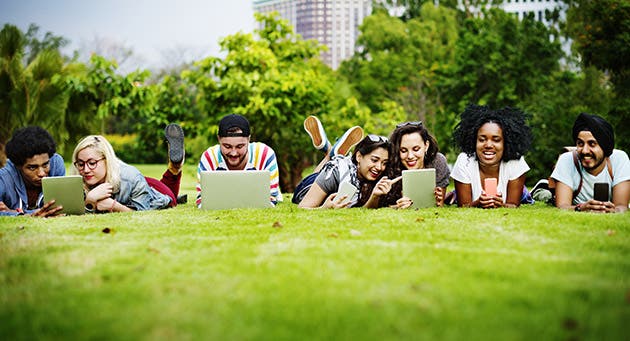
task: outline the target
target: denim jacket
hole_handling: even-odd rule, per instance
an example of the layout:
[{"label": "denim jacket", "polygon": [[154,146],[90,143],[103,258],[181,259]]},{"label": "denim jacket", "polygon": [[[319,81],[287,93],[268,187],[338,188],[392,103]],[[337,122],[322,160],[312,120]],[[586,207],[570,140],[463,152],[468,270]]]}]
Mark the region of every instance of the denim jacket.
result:
[{"label": "denim jacket", "polygon": [[138,169],[119,160],[120,166],[121,183],[119,191],[113,194],[114,199],[120,203],[126,206],[139,211],[159,209],[168,207],[171,201],[170,197],[161,193],[149,186],[145,178]]},{"label": "denim jacket", "polygon": [[[28,210],[28,200],[26,188],[23,179],[19,170],[9,159],[6,164],[0,171],[0,200],[10,209],[15,211],[19,209],[26,213],[32,213],[36,210]],[[64,176],[66,171],[63,159],[59,154],[54,154],[50,159],[50,163],[49,176]],[[43,195],[40,191],[38,198],[36,207],[40,209],[43,205]],[[0,216],[14,216],[20,214],[17,212],[0,212]]]}]

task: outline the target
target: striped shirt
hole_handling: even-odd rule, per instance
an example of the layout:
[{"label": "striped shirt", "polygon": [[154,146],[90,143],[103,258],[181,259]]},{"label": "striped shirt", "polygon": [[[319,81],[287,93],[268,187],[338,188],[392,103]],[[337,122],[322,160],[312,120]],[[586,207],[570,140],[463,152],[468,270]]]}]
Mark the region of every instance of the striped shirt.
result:
[{"label": "striped shirt", "polygon": [[[270,173],[270,199],[273,204],[283,200],[279,185],[279,172],[276,157],[273,149],[261,142],[252,142],[248,144],[248,160],[244,170],[268,170]],[[196,205],[201,208],[201,198],[200,171],[225,171],[229,170],[220,149],[220,145],[216,145],[207,149],[202,155],[199,164],[197,174],[197,192]]]}]

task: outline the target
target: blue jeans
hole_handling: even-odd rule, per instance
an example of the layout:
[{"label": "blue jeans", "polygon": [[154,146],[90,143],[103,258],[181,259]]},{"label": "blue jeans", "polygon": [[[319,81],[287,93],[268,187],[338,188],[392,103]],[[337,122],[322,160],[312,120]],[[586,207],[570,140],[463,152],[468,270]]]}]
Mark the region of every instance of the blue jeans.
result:
[{"label": "blue jeans", "polygon": [[315,181],[319,173],[313,173],[302,179],[296,187],[292,198],[292,202],[296,204],[300,203]]}]

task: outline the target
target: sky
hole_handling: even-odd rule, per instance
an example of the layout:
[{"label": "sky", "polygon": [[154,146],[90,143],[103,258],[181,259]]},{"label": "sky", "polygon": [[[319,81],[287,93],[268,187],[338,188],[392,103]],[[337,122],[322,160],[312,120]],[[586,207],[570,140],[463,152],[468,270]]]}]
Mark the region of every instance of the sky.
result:
[{"label": "sky", "polygon": [[123,46],[133,50],[133,56],[125,61],[134,68],[151,69],[166,67],[173,63],[194,60],[210,55],[219,56],[219,39],[240,31],[248,33],[254,29],[253,0],[43,0],[1,0],[0,5],[0,22],[3,26],[8,23],[13,24],[25,33],[32,22],[40,27],[41,38],[48,30],[57,36],[63,36],[71,41],[70,45],[62,51],[70,56],[75,49],[79,51],[84,60],[97,45],[101,47],[100,54],[106,54],[102,51],[112,51],[111,46]]}]

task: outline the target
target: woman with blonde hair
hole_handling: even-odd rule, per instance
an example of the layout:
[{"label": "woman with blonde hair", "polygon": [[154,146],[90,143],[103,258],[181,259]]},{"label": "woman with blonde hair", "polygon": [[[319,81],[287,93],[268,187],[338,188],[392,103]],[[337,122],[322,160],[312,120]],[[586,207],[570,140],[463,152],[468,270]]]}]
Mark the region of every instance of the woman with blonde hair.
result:
[{"label": "woman with blonde hair", "polygon": [[162,209],[176,206],[181,178],[181,169],[184,157],[183,140],[183,131],[177,124],[170,124],[164,129],[169,148],[169,165],[161,180],[144,177],[137,168],[127,164],[117,158],[111,145],[104,136],[96,135],[90,135],[81,140],[75,148],[72,157],[73,166],[71,173],[82,175],[86,194],[86,212],[122,212],[134,210],[140,211],[145,210]]}]

